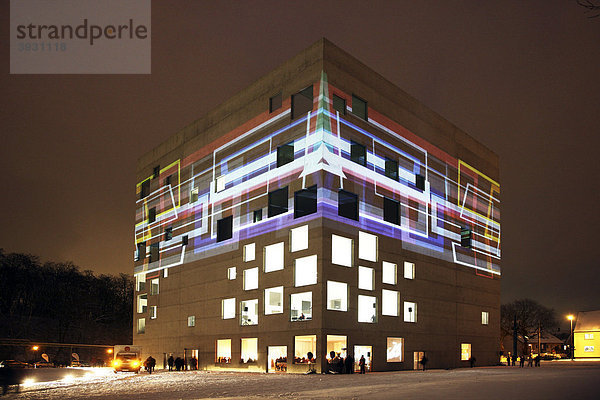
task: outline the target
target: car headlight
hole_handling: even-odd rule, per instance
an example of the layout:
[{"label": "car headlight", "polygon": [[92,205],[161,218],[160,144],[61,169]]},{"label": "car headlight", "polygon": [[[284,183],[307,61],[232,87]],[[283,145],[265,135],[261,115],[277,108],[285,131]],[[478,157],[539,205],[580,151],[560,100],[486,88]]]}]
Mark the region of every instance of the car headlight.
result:
[{"label": "car headlight", "polygon": [[140,366],[138,365],[140,364],[139,361],[133,361],[132,364],[133,368],[134,367]]},{"label": "car headlight", "polygon": [[116,367],[117,367],[121,364],[120,360],[114,360],[113,362],[113,366]]}]

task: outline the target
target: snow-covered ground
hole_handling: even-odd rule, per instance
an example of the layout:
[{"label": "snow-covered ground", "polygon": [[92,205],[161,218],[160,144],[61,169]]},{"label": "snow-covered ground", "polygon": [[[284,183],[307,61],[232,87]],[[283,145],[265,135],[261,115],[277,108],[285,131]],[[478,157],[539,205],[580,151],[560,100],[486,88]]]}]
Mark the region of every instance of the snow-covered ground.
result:
[{"label": "snow-covered ground", "polygon": [[301,399],[433,399],[500,399],[504,400],[525,399],[570,399],[575,400],[600,399],[600,362],[546,362],[539,368],[497,367],[486,367],[466,369],[392,372],[346,375],[305,375],[213,372],[203,371],[169,372],[159,371],[151,375],[127,373],[114,374],[108,369],[97,368],[63,370],[68,376],[51,382],[29,382],[21,387],[21,393],[16,394],[12,388],[5,399],[142,399],[147,400],[216,398],[227,399],[269,399],[278,398]]}]

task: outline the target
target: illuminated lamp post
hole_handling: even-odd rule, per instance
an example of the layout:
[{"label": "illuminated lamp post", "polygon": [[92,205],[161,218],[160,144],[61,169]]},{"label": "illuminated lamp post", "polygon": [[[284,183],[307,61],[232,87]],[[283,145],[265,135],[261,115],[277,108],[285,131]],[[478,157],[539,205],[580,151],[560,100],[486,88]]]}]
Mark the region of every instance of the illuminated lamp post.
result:
[{"label": "illuminated lamp post", "polygon": [[39,346],[35,345],[32,348],[32,349],[35,353],[34,354],[34,368],[36,368],[37,356],[37,351],[39,350]]},{"label": "illuminated lamp post", "polygon": [[571,359],[573,362],[574,358],[574,341],[573,324],[574,316],[570,314],[570,315],[567,316],[567,318],[570,322],[571,343]]},{"label": "illuminated lamp post", "polygon": [[113,348],[109,348],[106,350],[106,354],[107,353],[109,357],[109,361],[108,362],[109,366],[112,366],[112,360],[111,362],[110,358],[112,355],[114,351]]}]

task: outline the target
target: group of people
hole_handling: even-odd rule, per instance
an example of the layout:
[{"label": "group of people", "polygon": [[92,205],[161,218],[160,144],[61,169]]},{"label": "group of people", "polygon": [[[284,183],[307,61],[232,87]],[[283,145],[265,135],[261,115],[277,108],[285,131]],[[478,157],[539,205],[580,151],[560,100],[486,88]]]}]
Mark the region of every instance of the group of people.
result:
[{"label": "group of people", "polygon": [[156,360],[151,356],[150,356],[144,361],[143,365],[147,372],[150,374],[154,371],[156,363]]},{"label": "group of people", "polygon": [[516,354],[510,354],[510,352],[507,356],[507,366],[511,366],[511,360],[512,362],[512,366],[515,366],[517,361],[519,361],[519,367],[523,368],[527,358],[528,367],[541,367],[541,357],[538,353],[534,358],[532,354],[527,355],[529,356],[522,355],[518,358]]},{"label": "group of people", "polygon": [[354,359],[350,354],[345,358],[341,357],[340,353],[337,353],[331,350],[330,354],[330,358],[328,360],[328,373],[346,374],[350,374],[354,372]]},{"label": "group of people", "polygon": [[[186,363],[184,359],[180,357],[174,358],[171,354],[167,361],[168,369],[170,371],[176,370],[177,371],[182,371],[186,370],[185,363]],[[198,370],[198,362],[197,357],[193,356],[188,360],[189,370]]]}]

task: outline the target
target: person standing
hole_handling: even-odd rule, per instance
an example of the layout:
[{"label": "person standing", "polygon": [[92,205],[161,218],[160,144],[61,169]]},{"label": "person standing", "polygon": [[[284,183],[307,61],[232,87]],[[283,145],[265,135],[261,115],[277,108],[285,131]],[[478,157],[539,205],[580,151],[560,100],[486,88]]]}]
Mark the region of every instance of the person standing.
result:
[{"label": "person standing", "polygon": [[170,356],[167,361],[168,366],[168,370],[171,371],[173,370],[174,364],[174,360],[173,355],[170,355]]},{"label": "person standing", "polygon": [[426,366],[428,362],[428,358],[424,355],[423,356],[420,361],[419,361],[423,368],[423,372],[424,371],[426,370]]},{"label": "person standing", "polygon": [[364,356],[365,355],[361,355],[361,357],[359,361],[360,373],[361,374],[365,374],[366,372],[366,360]]}]

